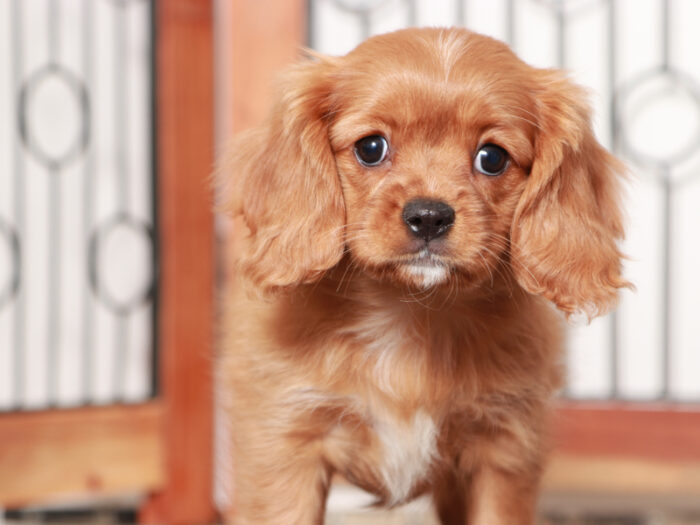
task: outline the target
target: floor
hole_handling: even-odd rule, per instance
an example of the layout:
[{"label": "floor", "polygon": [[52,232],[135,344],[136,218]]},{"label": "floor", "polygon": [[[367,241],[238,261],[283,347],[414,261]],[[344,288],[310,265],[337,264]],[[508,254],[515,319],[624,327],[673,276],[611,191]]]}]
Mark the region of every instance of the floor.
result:
[{"label": "floor", "polygon": [[[700,516],[673,516],[665,515],[645,516],[613,514],[606,515],[573,516],[555,515],[543,517],[538,521],[538,525],[700,525]],[[400,509],[391,512],[381,511],[375,511],[344,513],[332,513],[327,516],[326,525],[438,525],[431,514],[413,510]],[[0,518],[0,524],[7,525],[126,525],[134,523],[133,514],[123,513],[121,518],[109,512],[78,515],[56,515],[45,517],[35,514],[19,518]]]},{"label": "floor", "polygon": [[[692,513],[687,508],[683,511],[667,507],[663,501],[652,502],[605,500],[599,497],[577,497],[557,498],[544,496],[541,502],[541,510],[537,525],[700,525],[700,495]],[[350,486],[340,486],[333,490],[328,503],[329,509],[326,525],[439,525],[428,500],[420,500],[392,511],[378,510],[368,508],[372,501],[371,497]],[[641,508],[644,504],[644,510],[630,510]]]},{"label": "floor", "polygon": [[[663,502],[651,505],[647,502],[627,502],[622,505],[600,505],[600,501],[581,499],[554,500],[545,498],[538,525],[700,525],[700,497],[695,511],[663,508]],[[347,485],[333,490],[329,499],[326,525],[438,525],[428,500],[420,500],[390,511],[369,508],[373,498]],[[128,508],[120,509],[106,508],[101,510],[87,509],[78,510],[68,509],[47,512],[38,510],[8,513],[4,517],[0,511],[0,525],[114,525],[135,523],[135,513]],[[646,504],[646,510],[631,510]]]}]

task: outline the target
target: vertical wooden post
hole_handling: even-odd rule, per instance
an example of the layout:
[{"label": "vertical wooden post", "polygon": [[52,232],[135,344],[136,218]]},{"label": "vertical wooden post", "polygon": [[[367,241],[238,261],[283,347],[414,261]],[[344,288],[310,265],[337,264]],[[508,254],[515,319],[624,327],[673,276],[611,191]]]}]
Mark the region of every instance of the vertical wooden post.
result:
[{"label": "vertical wooden post", "polygon": [[157,2],[156,17],[157,92],[156,97],[157,116],[158,214],[161,247],[160,254],[160,376],[164,413],[165,486],[142,507],[141,522],[169,524],[206,524],[216,519],[212,496],[213,476],[212,428],[213,416],[212,375],[213,278],[214,274],[212,200],[209,181],[214,161],[213,86],[213,16],[211,0],[162,0]]},{"label": "vertical wooden post", "polygon": [[[220,3],[217,14],[222,18],[217,28],[218,57],[217,86],[219,90],[217,113],[221,118],[218,127],[220,143],[224,145],[236,133],[261,123],[272,104],[273,86],[275,76],[298,57],[306,39],[307,0],[227,0]],[[227,262],[234,257],[243,225],[221,220],[223,243],[223,275],[228,277],[230,266]],[[226,458],[222,457],[223,466],[219,465],[221,484],[218,502],[224,507],[235,504],[235,488],[227,478],[228,472]],[[219,449],[222,455],[227,454],[226,445],[228,441],[222,436]],[[231,427],[222,424],[221,433],[225,433]],[[231,514],[233,509],[222,509]],[[231,426],[235,432],[235,421]]]},{"label": "vertical wooden post", "polygon": [[[307,0],[232,0],[225,3],[221,13],[226,21],[219,36],[221,64],[227,70],[219,76],[219,89],[224,92],[218,98],[224,116],[219,126],[221,144],[225,144],[233,135],[261,123],[272,104],[274,80],[279,73],[299,57],[302,46],[306,44],[307,15],[308,11]],[[224,265],[226,270],[226,260],[233,258],[240,233],[240,226],[228,224],[224,253]]]},{"label": "vertical wooden post", "polygon": [[298,57],[301,47],[306,44],[307,0],[232,0],[228,14],[230,27],[228,51],[230,64],[228,80],[230,103],[229,123],[228,129],[235,133],[259,123],[271,105],[272,86],[275,76]]}]

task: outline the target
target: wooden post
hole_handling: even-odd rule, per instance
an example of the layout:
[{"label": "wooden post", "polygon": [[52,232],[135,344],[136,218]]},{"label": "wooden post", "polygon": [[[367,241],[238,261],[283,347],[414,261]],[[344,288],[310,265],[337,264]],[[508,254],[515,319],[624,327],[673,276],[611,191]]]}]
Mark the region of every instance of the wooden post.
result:
[{"label": "wooden post", "polygon": [[306,45],[306,28],[307,4],[306,0],[232,0],[229,8],[228,17],[229,21],[228,50],[224,52],[229,56],[230,66],[227,80],[230,100],[227,106],[230,108],[228,130],[234,134],[261,122],[271,104],[273,81],[278,73],[297,58],[303,45]]},{"label": "wooden post", "polygon": [[146,504],[140,514],[141,522],[171,524],[206,524],[216,519],[212,496],[213,478],[213,426],[212,365],[214,245],[210,177],[214,160],[213,86],[213,23],[212,2],[207,0],[162,0],[157,2],[156,14],[157,54],[157,144],[160,250],[160,374],[164,420],[165,484]]},{"label": "wooden post", "polygon": [[[299,57],[301,47],[305,45],[307,5],[306,0],[230,0],[220,4],[219,15],[223,21],[218,27],[217,41],[219,45],[217,114],[223,117],[218,123],[219,141],[224,147],[234,134],[258,124],[263,120],[272,103],[274,79],[277,74]],[[222,261],[224,278],[230,275],[230,262],[237,248],[237,240],[242,231],[241,224],[232,224],[232,221],[221,220],[223,242]],[[224,438],[219,443],[223,466],[219,465],[222,485],[218,503],[224,507],[230,506],[235,499],[235,488],[227,477],[230,468],[236,468],[228,464],[226,445],[228,440]],[[222,425],[222,434],[228,430],[228,425]],[[221,509],[231,513],[232,509]]]}]

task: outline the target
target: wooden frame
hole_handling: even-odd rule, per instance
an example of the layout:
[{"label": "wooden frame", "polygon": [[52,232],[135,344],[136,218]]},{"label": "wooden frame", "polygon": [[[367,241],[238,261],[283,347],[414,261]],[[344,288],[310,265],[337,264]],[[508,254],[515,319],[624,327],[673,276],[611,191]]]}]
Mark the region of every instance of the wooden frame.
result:
[{"label": "wooden frame", "polygon": [[216,513],[213,502],[213,375],[214,267],[213,202],[210,177],[214,162],[213,5],[209,0],[160,0],[157,4],[157,96],[159,227],[161,233],[160,284],[160,350],[163,412],[164,483],[142,508],[140,519],[144,523],[205,524],[214,520]]},{"label": "wooden frame", "polygon": [[660,461],[677,462],[700,462],[700,407],[665,404],[611,402],[586,403],[568,402],[560,404],[557,420],[556,437],[560,449],[570,454],[587,456],[600,455],[624,458],[647,458]]},{"label": "wooden frame", "polygon": [[307,5],[306,0],[268,0],[253,2],[246,0],[231,0],[226,14],[227,24],[222,52],[226,58],[228,75],[224,80],[224,106],[228,109],[223,132],[227,134],[237,133],[261,122],[270,105],[275,75],[285,66],[293,62],[300,54],[301,47],[305,44]]},{"label": "wooden frame", "polygon": [[620,497],[645,496],[695,500],[700,492],[700,407],[645,403],[611,402],[590,403],[578,402],[561,402],[554,424],[554,450],[544,481],[545,489],[552,493],[590,493],[611,495]]},{"label": "wooden frame", "polygon": [[0,503],[5,507],[18,507],[59,498],[131,490],[154,490],[163,484],[163,456],[161,432],[163,411],[159,401],[142,405],[84,408],[69,410],[14,413],[0,416]]},{"label": "wooden frame", "polygon": [[160,249],[159,284],[159,398],[146,404],[99,407],[32,413],[12,413],[0,416],[0,506],[8,508],[73,496],[130,491],[151,492],[141,511],[141,522],[204,525],[216,517],[212,497],[213,432],[212,360],[214,247],[211,192],[209,180],[214,158],[213,89],[213,25],[211,0],[161,0],[156,3],[157,131],[158,225]]}]

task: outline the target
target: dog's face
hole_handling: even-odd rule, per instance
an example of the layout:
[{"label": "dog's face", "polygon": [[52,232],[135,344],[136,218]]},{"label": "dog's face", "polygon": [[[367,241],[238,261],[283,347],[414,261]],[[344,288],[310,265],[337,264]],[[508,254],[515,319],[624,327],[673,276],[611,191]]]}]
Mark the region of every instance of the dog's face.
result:
[{"label": "dog's face", "polygon": [[620,257],[615,241],[623,234],[617,204],[617,173],[621,166],[595,142],[582,92],[557,72],[532,68],[519,60],[504,44],[464,30],[411,29],[372,38],[343,58],[319,57],[289,72],[277,108],[268,123],[240,141],[234,153],[235,186],[233,210],[243,215],[251,231],[251,247],[242,257],[243,267],[252,280],[264,288],[279,288],[316,280],[348,253],[355,265],[373,277],[411,287],[458,286],[462,289],[490,285],[497,274],[508,271],[526,291],[546,296],[566,312],[583,310],[592,315],[614,303],[617,288],[627,284],[620,278]]},{"label": "dog's face", "polygon": [[330,140],[342,185],[346,208],[346,243],[352,256],[367,272],[411,286],[426,287],[444,284],[479,285],[503,270],[506,263],[511,225],[533,161],[536,124],[533,120],[536,109],[533,95],[522,88],[528,80],[525,67],[504,46],[484,41],[462,31],[438,35],[429,33],[415,40],[409,49],[402,49],[402,43],[389,36],[369,41],[345,58],[344,70],[353,72],[339,77],[333,102],[337,109],[330,127]]}]

